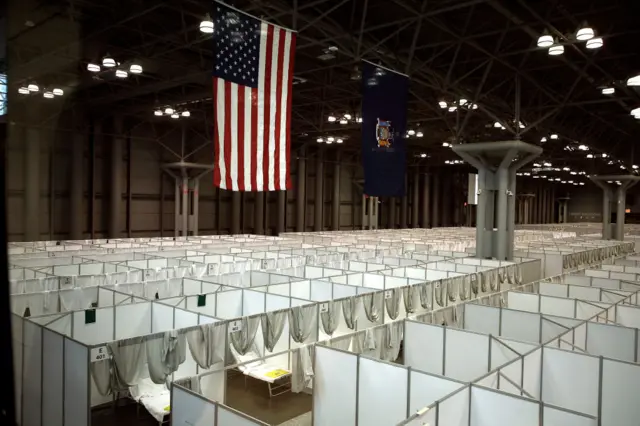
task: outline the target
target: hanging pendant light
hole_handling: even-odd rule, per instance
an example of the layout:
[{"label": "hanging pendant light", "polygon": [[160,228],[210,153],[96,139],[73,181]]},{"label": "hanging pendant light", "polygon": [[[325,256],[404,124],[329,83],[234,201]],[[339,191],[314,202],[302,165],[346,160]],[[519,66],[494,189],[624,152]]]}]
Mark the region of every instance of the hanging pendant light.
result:
[{"label": "hanging pendant light", "polygon": [[537,45],[538,47],[545,48],[551,47],[554,43],[554,40],[552,36],[548,34],[545,29],[545,32],[538,38]]},{"label": "hanging pendant light", "polygon": [[597,49],[602,47],[603,45],[603,39],[599,37],[597,38],[593,38],[587,41],[586,46],[587,49]]},{"label": "hanging pendant light", "polygon": [[410,136],[414,136],[416,134],[415,130],[411,129],[407,131],[408,135]]},{"label": "hanging pendant light", "polygon": [[423,132],[419,131],[416,133],[416,137],[421,138],[424,136]]},{"label": "hanging pendant light", "polygon": [[627,86],[640,86],[640,75],[635,75],[637,76],[632,77],[627,80]]},{"label": "hanging pendant light", "polygon": [[91,72],[100,72],[101,70],[101,69],[100,65],[93,63],[88,63],[87,66],[87,70]]},{"label": "hanging pendant light", "polygon": [[446,109],[448,106],[447,102],[443,101],[439,101],[439,107],[442,109]]},{"label": "hanging pendant light", "polygon": [[129,69],[129,72],[133,74],[141,74],[143,71],[143,69],[141,65],[137,64],[132,64]]},{"label": "hanging pendant light", "polygon": [[154,110],[154,115],[157,116],[161,116],[163,115],[163,111],[159,109],[155,109],[157,110]]},{"label": "hanging pendant light", "polygon": [[164,111],[164,112],[166,115],[170,115],[174,113],[174,109],[171,107],[166,107]]},{"label": "hanging pendant light", "polygon": [[336,141],[336,143],[341,144],[343,143],[343,139],[342,138],[338,138]]},{"label": "hanging pendant light", "polygon": [[541,143],[543,143],[547,142],[547,138],[546,137],[542,137],[541,139]]},{"label": "hanging pendant light", "polygon": [[127,71],[121,70],[116,70],[115,75],[118,78],[127,78],[128,76],[128,75]]},{"label": "hanging pendant light", "polygon": [[211,18],[210,14],[207,13],[201,22],[199,26],[199,28],[202,33],[209,34],[214,32],[214,24]]},{"label": "hanging pendant light", "polygon": [[54,97],[54,96],[53,92],[49,91],[45,91],[43,94],[43,97],[49,99],[53,99]]},{"label": "hanging pendant light", "polygon": [[594,30],[585,23],[577,32],[576,35],[577,40],[584,41],[586,41],[592,39],[595,35],[595,34]]},{"label": "hanging pendant light", "polygon": [[348,120],[347,119],[343,117],[343,118],[340,119],[339,124],[344,125],[348,124]]},{"label": "hanging pendant light", "polygon": [[320,143],[324,142],[324,139],[320,137],[321,138],[317,138],[317,142]]},{"label": "hanging pendant light", "polygon": [[601,91],[603,95],[611,95],[615,93],[615,88],[613,87],[603,87]]},{"label": "hanging pendant light", "polygon": [[19,88],[18,91],[19,94],[29,94],[29,89],[26,87],[23,86]]},{"label": "hanging pendant light", "polygon": [[182,117],[190,117],[191,113],[190,115],[190,111],[186,110],[181,113]]},{"label": "hanging pendant light", "polygon": [[62,89],[58,88],[54,88],[52,91],[53,95],[58,96],[63,96],[64,92]]},{"label": "hanging pendant light", "polygon": [[171,113],[171,118],[173,119],[177,119],[181,116],[177,113],[175,111],[172,115]]},{"label": "hanging pendant light", "polygon": [[29,92],[38,92],[40,90],[38,85],[35,83],[30,83],[27,87]]},{"label": "hanging pendant light", "polygon": [[344,115],[343,117],[348,120],[351,120],[352,117],[351,114],[347,114],[349,113],[345,114]]},{"label": "hanging pendant light", "polygon": [[108,54],[103,58],[102,62],[102,66],[106,68],[116,67],[116,61]]},{"label": "hanging pendant light", "polygon": [[555,56],[562,55],[564,52],[564,47],[562,44],[558,44],[556,43],[549,48],[548,53],[551,56]]}]

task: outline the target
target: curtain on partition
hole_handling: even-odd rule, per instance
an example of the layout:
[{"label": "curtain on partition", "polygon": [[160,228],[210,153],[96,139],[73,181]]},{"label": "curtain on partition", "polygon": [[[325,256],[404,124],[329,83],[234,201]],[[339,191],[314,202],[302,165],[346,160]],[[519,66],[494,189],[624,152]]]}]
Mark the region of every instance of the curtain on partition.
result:
[{"label": "curtain on partition", "polygon": [[460,298],[460,300],[465,301],[471,298],[471,275],[466,275],[459,278],[459,286],[458,290],[459,290],[458,294]]},{"label": "curtain on partition", "polygon": [[115,376],[117,380],[117,390],[125,389],[129,387],[137,384],[144,372],[146,359],[146,347],[142,337],[122,340],[110,343],[107,345],[112,355],[113,363],[115,370]]},{"label": "curtain on partition", "polygon": [[360,302],[360,298],[358,297],[352,296],[342,300],[342,307],[343,315],[346,324],[349,329],[355,330],[357,324],[358,306]]},{"label": "curtain on partition", "polygon": [[242,329],[238,331],[230,333],[229,336],[231,343],[239,355],[245,355],[252,347],[260,320],[260,316],[255,316],[253,317],[244,317],[241,319]]},{"label": "curtain on partition", "polygon": [[423,308],[428,310],[432,309],[431,293],[432,283],[424,283],[419,285],[419,289],[420,303]]},{"label": "curtain on partition", "polygon": [[200,367],[204,369],[208,369],[214,364],[218,362],[224,361],[225,351],[225,337],[226,327],[224,323],[218,323],[214,324],[207,324],[201,325],[194,329],[187,332],[186,337],[190,352],[193,358]]},{"label": "curtain on partition", "polygon": [[434,293],[435,303],[440,307],[444,306],[443,293],[443,287],[446,285],[444,280],[439,280],[434,283]]},{"label": "curtain on partition", "polygon": [[273,352],[275,345],[279,340],[283,331],[287,313],[287,311],[280,311],[267,313],[260,315],[263,338],[266,350]]},{"label": "curtain on partition", "polygon": [[379,291],[377,292],[364,294],[362,297],[365,314],[367,318],[370,322],[378,322],[380,315],[380,306],[383,300],[383,292]]},{"label": "curtain on partition", "polygon": [[166,377],[178,370],[180,364],[184,363],[186,359],[186,336],[183,334],[179,334],[175,329],[161,334],[159,337],[151,338],[147,338],[146,343],[147,361],[150,379],[157,384],[162,384],[166,382]]},{"label": "curtain on partition", "polygon": [[111,384],[112,382],[112,359],[105,359],[98,361],[90,363],[90,370],[98,391],[101,395],[105,396],[110,394],[112,390]]},{"label": "curtain on partition", "polygon": [[384,301],[387,313],[390,319],[394,320],[398,317],[399,313],[400,300],[401,290],[400,288],[395,288],[390,290],[386,290],[384,294]]},{"label": "curtain on partition", "polygon": [[384,329],[383,341],[381,346],[380,359],[393,362],[397,360],[403,336],[403,321],[399,321],[387,325]]},{"label": "curtain on partition", "polygon": [[406,286],[402,288],[402,295],[406,314],[411,314],[415,312],[414,299],[415,294],[418,289],[414,286]]},{"label": "curtain on partition", "polygon": [[292,339],[297,343],[304,343],[310,335],[316,322],[317,305],[310,305],[308,306],[299,306],[291,308],[289,312],[289,328]]},{"label": "curtain on partition", "polygon": [[80,288],[76,289],[59,292],[60,304],[60,312],[67,312],[77,310],[83,310],[91,308],[93,303],[98,301],[98,292],[97,288]]},{"label": "curtain on partition", "polygon": [[350,345],[351,345],[352,337],[348,335],[345,337],[342,336],[331,340],[330,339],[329,346],[333,348],[338,349],[345,351],[348,350]]},{"label": "curtain on partition", "polygon": [[312,355],[313,345],[301,347],[293,351],[292,364],[292,368],[291,391],[294,393],[300,393],[307,387],[310,385],[314,375],[312,360]]},{"label": "curtain on partition", "polygon": [[334,333],[339,323],[339,319],[341,303],[336,301],[323,302],[327,307],[326,312],[320,312],[320,316],[321,322],[324,332],[330,336]]}]

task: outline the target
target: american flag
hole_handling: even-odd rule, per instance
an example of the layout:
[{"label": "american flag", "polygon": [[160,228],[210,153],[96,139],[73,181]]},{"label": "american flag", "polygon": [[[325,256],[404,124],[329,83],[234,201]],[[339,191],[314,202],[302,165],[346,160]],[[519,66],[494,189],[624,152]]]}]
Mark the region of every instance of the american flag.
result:
[{"label": "american flag", "polygon": [[267,23],[231,8],[215,3],[214,40],[213,98],[215,114],[215,155],[214,184],[220,188],[236,191],[264,191],[285,190],[290,188],[289,166],[290,138],[290,121],[294,59],[296,36],[295,32]]}]

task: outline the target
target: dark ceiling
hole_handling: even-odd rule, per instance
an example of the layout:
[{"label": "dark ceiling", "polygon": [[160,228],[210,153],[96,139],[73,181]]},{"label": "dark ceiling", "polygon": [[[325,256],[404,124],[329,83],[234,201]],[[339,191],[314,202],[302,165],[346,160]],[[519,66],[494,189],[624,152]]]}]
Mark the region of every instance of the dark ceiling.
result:
[{"label": "dark ceiling", "polygon": [[[424,138],[409,138],[413,162],[442,161],[457,158],[443,143],[520,139],[540,145],[541,138],[557,132],[560,138],[543,143],[543,160],[588,173],[620,172],[621,164],[631,171],[639,123],[629,113],[640,104],[639,93],[626,85],[626,79],[640,73],[638,49],[640,2],[634,0],[240,0],[230,3],[237,8],[275,23],[298,30],[295,75],[300,82],[294,86],[292,130],[294,146],[315,145],[316,137],[331,134],[348,138],[340,148],[357,156],[359,131],[357,124],[342,125],[326,121],[329,114],[359,113],[361,81],[357,77],[360,58],[375,62],[410,75],[409,127],[423,131]],[[143,121],[168,120],[152,116],[153,107],[186,102],[193,113],[189,124],[210,135],[212,110],[211,97],[212,39],[198,30],[201,19],[214,8],[212,1],[178,0],[152,2],[137,0],[53,0],[16,4],[9,12],[10,91],[30,80],[61,82],[73,100],[68,106],[78,105],[97,116],[119,112]],[[123,61],[136,61],[143,65],[145,73],[122,80],[86,72],[87,62],[98,61],[107,53]],[[604,41],[602,49],[590,50],[574,38],[577,29],[586,21]],[[545,29],[565,46],[564,56],[550,56],[535,43]],[[453,112],[439,108],[438,101],[452,102],[462,97],[479,106],[478,110],[458,109]],[[602,95],[602,86],[616,87],[615,95]],[[330,47],[336,48],[331,59],[319,58]],[[497,120],[509,127],[504,130],[493,126]],[[589,146],[589,152],[578,150],[578,145]],[[525,128],[513,124],[518,116]],[[419,159],[422,153],[428,153],[429,159]]]}]

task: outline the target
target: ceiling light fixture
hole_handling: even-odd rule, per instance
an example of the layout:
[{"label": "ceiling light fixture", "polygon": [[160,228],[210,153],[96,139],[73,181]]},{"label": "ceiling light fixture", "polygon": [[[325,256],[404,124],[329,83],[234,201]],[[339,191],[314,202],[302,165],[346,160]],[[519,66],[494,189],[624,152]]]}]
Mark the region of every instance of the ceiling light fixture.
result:
[{"label": "ceiling light fixture", "polygon": [[49,91],[45,91],[43,94],[43,97],[49,99],[55,98],[53,92]]},{"label": "ceiling light fixture", "polygon": [[456,111],[457,107],[455,106],[450,106],[448,109],[449,112],[453,112]]},{"label": "ceiling light fixture", "polygon": [[601,92],[602,92],[603,95],[611,95],[615,93],[615,88],[613,87],[604,87]]},{"label": "ceiling light fixture", "polygon": [[504,126],[500,123],[500,122],[496,121],[493,126],[495,128],[500,128]]},{"label": "ceiling light fixture", "polygon": [[58,88],[54,88],[52,91],[53,95],[58,96],[63,96],[64,92],[62,89]]},{"label": "ceiling light fixture", "polygon": [[348,120],[347,119],[343,117],[344,118],[340,119],[339,123],[342,125],[344,125],[348,124]]},{"label": "ceiling light fixture", "polygon": [[449,108],[448,107],[448,106],[447,102],[443,101],[439,101],[439,103],[438,103],[440,108],[443,109]]},{"label": "ceiling light fixture", "polygon": [[101,69],[100,65],[93,63],[88,63],[87,66],[87,70],[91,72],[100,72],[101,70]]},{"label": "ceiling light fixture", "polygon": [[326,138],[327,142],[327,143],[331,143],[334,142],[335,138],[331,136],[330,136]]},{"label": "ceiling light fixture", "polygon": [[103,59],[102,62],[102,66],[106,68],[116,67],[116,61],[111,56],[107,54]]},{"label": "ceiling light fixture", "polygon": [[459,101],[459,105],[462,106],[466,104],[468,102],[467,99],[461,98]]},{"label": "ceiling light fixture", "polygon": [[161,116],[163,115],[163,111],[159,109],[155,109],[157,110],[154,110],[154,115],[157,116]]},{"label": "ceiling light fixture", "polygon": [[557,140],[559,138],[557,134],[551,134],[550,137],[550,139]]},{"label": "ceiling light fixture", "polygon": [[549,162],[545,162],[542,164],[546,167],[552,167],[552,164]]},{"label": "ceiling light fixture", "polygon": [[351,114],[347,114],[349,113],[345,114],[344,113],[344,118],[348,120],[351,120],[352,117]]},{"label": "ceiling light fixture", "polygon": [[640,86],[640,75],[639,75],[632,77],[627,80],[627,86]]},{"label": "ceiling light fixture", "polygon": [[595,35],[595,33],[593,29],[585,24],[584,25],[584,26],[577,31],[576,35],[576,39],[582,41],[586,41],[592,39]]},{"label": "ceiling light fixture", "polygon": [[587,49],[597,49],[603,46],[603,39],[599,37],[597,38],[593,38],[587,41],[586,46]]},{"label": "ceiling light fixture", "polygon": [[419,131],[416,134],[416,135],[418,138],[422,138],[424,136],[423,132]]},{"label": "ceiling light fixture", "polygon": [[179,114],[177,112],[173,112],[175,113],[171,114],[171,118],[174,119],[175,119],[179,118]]},{"label": "ceiling light fixture", "polygon": [[533,163],[533,167],[540,167],[542,166],[538,163]]},{"label": "ceiling light fixture", "polygon": [[174,109],[170,107],[166,107],[164,111],[165,114],[170,115],[174,113]]},{"label": "ceiling light fixture", "polygon": [[118,78],[127,78],[128,76],[128,75],[127,71],[121,70],[119,69],[115,71],[115,76]]},{"label": "ceiling light fixture", "polygon": [[580,186],[584,186],[585,185],[584,182],[580,182],[579,184]]},{"label": "ceiling light fixture", "polygon": [[182,118],[183,117],[190,117],[191,114],[190,111],[186,110],[181,113]]},{"label": "ceiling light fixture", "polygon": [[141,74],[143,71],[142,66],[138,64],[132,64],[129,69],[129,72],[133,74]]},{"label": "ceiling light fixture", "polygon": [[416,134],[415,130],[411,129],[407,131],[408,135],[413,136]]},{"label": "ceiling light fixture", "polygon": [[593,154],[587,154],[587,156],[585,157],[592,159],[590,158],[594,158]]},{"label": "ceiling light fixture", "polygon": [[427,154],[425,153],[423,153],[419,156],[422,158],[426,158],[427,156]]},{"label": "ceiling light fixture", "polygon": [[212,20],[210,15],[207,13],[204,18],[201,22],[199,26],[200,31],[203,33],[209,34],[214,32],[214,24]]},{"label": "ceiling light fixture", "polygon": [[541,143],[543,143],[547,142],[547,138],[546,137],[542,137],[541,139]]},{"label": "ceiling light fixture", "polygon": [[451,145],[447,142],[443,142],[442,145],[444,147],[448,147]]},{"label": "ceiling light fixture", "polygon": [[317,138],[317,142],[320,143],[322,143],[324,141],[323,138],[319,137],[321,138]]},{"label": "ceiling light fixture", "polygon": [[561,170],[566,171],[570,171],[570,168],[569,167],[565,167]]},{"label": "ceiling light fixture", "polygon": [[335,116],[331,115],[329,115],[328,118],[328,122],[335,122],[337,120]]},{"label": "ceiling light fixture", "polygon": [[29,94],[29,89],[26,87],[23,86],[19,88],[18,91],[19,94]]},{"label": "ceiling light fixture", "polygon": [[30,83],[27,87],[29,92],[38,92],[40,90],[38,85],[35,83]]},{"label": "ceiling light fixture", "polygon": [[343,139],[342,138],[338,138],[336,141],[336,143],[341,144],[343,143]]},{"label": "ceiling light fixture", "polygon": [[564,52],[564,46],[560,44],[554,44],[549,48],[548,53],[551,56],[558,56],[563,54]]},{"label": "ceiling light fixture", "polygon": [[546,31],[538,38],[537,42],[537,46],[542,48],[546,48],[550,47],[554,44],[554,40],[552,36],[546,33]]},{"label": "ceiling light fixture", "polygon": [[578,146],[578,149],[584,151],[588,151],[589,149],[589,147],[585,145],[582,144]]}]

